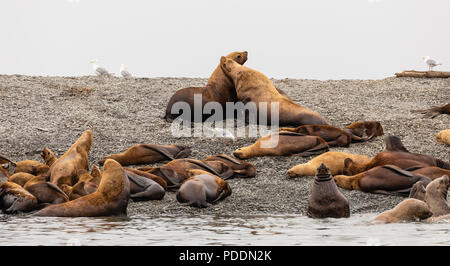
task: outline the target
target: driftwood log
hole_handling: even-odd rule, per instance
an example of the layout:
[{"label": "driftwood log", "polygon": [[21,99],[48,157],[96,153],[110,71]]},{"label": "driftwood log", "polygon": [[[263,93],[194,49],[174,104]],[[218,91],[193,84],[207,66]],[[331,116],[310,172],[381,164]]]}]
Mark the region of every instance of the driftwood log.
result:
[{"label": "driftwood log", "polygon": [[394,74],[398,77],[406,77],[425,78],[450,78],[450,72],[434,71],[420,71],[410,70],[406,70],[400,73],[396,73]]}]

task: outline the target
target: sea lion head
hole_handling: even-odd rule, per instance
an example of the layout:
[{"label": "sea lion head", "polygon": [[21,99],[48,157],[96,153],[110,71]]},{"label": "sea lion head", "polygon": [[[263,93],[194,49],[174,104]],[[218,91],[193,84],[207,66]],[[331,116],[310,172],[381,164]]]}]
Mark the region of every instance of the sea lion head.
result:
[{"label": "sea lion head", "polygon": [[439,197],[443,199],[447,200],[447,195],[449,187],[449,178],[447,175],[443,175],[443,176],[434,180],[426,186],[426,194],[427,198],[430,197]]},{"label": "sea lion head", "polygon": [[425,199],[426,190],[424,185],[422,181],[417,181],[412,187],[409,196],[409,198],[413,198],[424,201]]},{"label": "sea lion head", "polygon": [[51,165],[55,160],[56,162],[56,157],[54,153],[49,149],[44,147],[40,154],[44,161],[47,165],[51,166]]},{"label": "sea lion head", "polygon": [[237,79],[237,77],[243,72],[238,70],[239,64],[233,60],[229,58],[222,56],[220,62],[220,66],[226,75],[230,77],[230,78]]},{"label": "sea lion head", "polygon": [[[8,162],[8,163],[1,164],[0,167],[5,170],[4,171],[0,171],[0,176],[5,175],[3,176],[8,177],[6,173],[8,173],[10,175],[14,174],[16,168],[16,164],[12,162]],[[1,173],[4,172],[4,174]]]},{"label": "sea lion head", "polygon": [[343,175],[351,176],[355,174],[356,174],[355,167],[353,160],[350,158],[346,158],[344,161],[344,167],[342,171]]},{"label": "sea lion head", "polygon": [[226,57],[231,59],[238,63],[238,64],[242,65],[247,61],[248,57],[247,58],[248,54],[249,53],[246,51],[241,52],[233,52],[227,55]]}]

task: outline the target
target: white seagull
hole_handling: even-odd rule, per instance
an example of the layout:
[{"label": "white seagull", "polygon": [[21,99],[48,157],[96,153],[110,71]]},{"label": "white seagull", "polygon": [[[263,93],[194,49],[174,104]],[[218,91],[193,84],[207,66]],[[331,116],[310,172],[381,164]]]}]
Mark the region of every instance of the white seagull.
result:
[{"label": "white seagull", "polygon": [[90,62],[92,65],[94,72],[99,76],[110,75],[110,73],[104,68],[100,67],[96,64],[97,60],[90,60]]},{"label": "white seagull", "polygon": [[128,71],[128,67],[123,64],[121,64],[120,73],[123,76],[121,77],[127,78],[131,78],[132,76],[132,74]]},{"label": "white seagull", "polygon": [[440,65],[441,65],[443,64],[439,62],[433,59],[432,59],[428,56],[423,56],[422,59],[429,67],[430,72],[431,71],[433,67]]}]

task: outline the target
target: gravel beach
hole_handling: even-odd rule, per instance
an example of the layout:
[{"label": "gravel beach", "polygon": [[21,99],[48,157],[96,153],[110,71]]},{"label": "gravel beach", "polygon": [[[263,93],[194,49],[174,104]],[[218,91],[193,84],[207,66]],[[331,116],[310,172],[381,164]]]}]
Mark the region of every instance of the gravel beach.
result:
[{"label": "gravel beach", "polygon": [[[208,79],[194,78],[143,78],[125,79],[114,77],[105,78],[92,76],[76,77],[44,77],[13,75],[0,75],[0,104],[1,108],[0,139],[0,154],[15,161],[30,159],[42,161],[39,154],[43,147],[49,147],[60,157],[85,130],[92,129],[94,133],[94,142],[89,155],[91,166],[108,154],[121,152],[135,144],[141,143],[164,144],[179,144],[192,147],[192,158],[202,159],[215,154],[223,153],[231,155],[235,149],[253,143],[257,138],[239,138],[235,141],[215,138],[176,138],[172,136],[170,124],[161,118],[171,95],[180,88],[205,85]],[[385,134],[398,135],[410,151],[430,155],[448,161],[450,147],[435,141],[435,135],[441,130],[450,128],[450,115],[441,115],[434,119],[423,118],[421,114],[411,113],[411,109],[424,109],[450,102],[450,79],[422,79],[389,77],[381,80],[329,80],[325,81],[298,79],[273,80],[275,86],[285,91],[297,103],[317,111],[332,125],[342,127],[351,122],[365,120],[378,120],[383,125]],[[288,179],[286,171],[295,165],[306,162],[313,157],[262,157],[248,160],[256,166],[257,176],[251,179],[233,179],[229,181],[233,194],[223,201],[204,209],[182,206],[175,200],[175,193],[168,192],[162,201],[129,202],[128,215],[197,214],[238,215],[255,214],[284,214],[305,215],[312,177]],[[369,194],[358,191],[341,190],[348,199],[352,213],[378,213],[394,207],[404,198]],[[373,156],[384,148],[383,136],[370,142],[353,144],[348,148],[331,148],[331,150],[362,154]]]}]

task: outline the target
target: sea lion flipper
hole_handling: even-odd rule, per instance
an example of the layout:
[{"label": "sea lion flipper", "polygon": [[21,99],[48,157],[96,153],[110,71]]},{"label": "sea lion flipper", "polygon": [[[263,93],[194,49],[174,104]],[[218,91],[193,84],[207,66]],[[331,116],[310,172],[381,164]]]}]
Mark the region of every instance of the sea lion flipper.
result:
[{"label": "sea lion flipper", "polygon": [[131,181],[141,188],[145,189],[146,188],[151,185],[147,182],[146,182],[140,178],[137,177],[133,174],[131,174],[127,172],[126,174],[127,176],[130,180]]},{"label": "sea lion flipper", "polygon": [[242,165],[242,163],[231,157],[224,154],[220,154],[216,156],[219,157],[229,161],[236,164],[241,165]]},{"label": "sea lion flipper", "polygon": [[204,162],[198,160],[192,159],[187,159],[188,162],[189,160],[189,162],[197,165],[207,170],[217,176],[221,176],[217,171],[210,166]]},{"label": "sea lion flipper", "polygon": [[164,156],[168,159],[170,160],[174,160],[173,156],[170,154],[163,148],[156,145],[150,144],[144,144],[143,146],[159,153]]},{"label": "sea lion flipper", "polygon": [[385,150],[394,151],[395,151],[409,152],[404,146],[402,142],[399,137],[395,136],[389,136],[385,137],[385,142],[386,146]]},{"label": "sea lion flipper", "polygon": [[377,194],[388,195],[393,196],[397,196],[408,197],[410,193],[411,189],[412,188],[406,188],[408,189],[403,189],[391,191],[381,190],[375,190],[371,191],[372,193]]},{"label": "sea lion flipper", "polygon": [[305,134],[296,132],[286,131],[281,131],[277,133],[279,134],[277,135],[283,136],[281,135],[290,136],[308,136]]},{"label": "sea lion flipper", "polygon": [[67,201],[69,201],[69,198],[67,194],[57,186],[50,182],[45,182],[45,184],[51,188],[62,194],[63,196],[67,198]]},{"label": "sea lion flipper", "polygon": [[424,168],[424,166],[416,165],[418,166],[412,166],[405,169],[403,170],[408,171],[413,171],[418,170]]},{"label": "sea lion flipper", "polygon": [[385,165],[381,166],[381,167],[395,172],[401,175],[403,175],[407,177],[413,177],[414,175],[414,174],[408,171],[406,171],[395,166],[391,165]]}]

